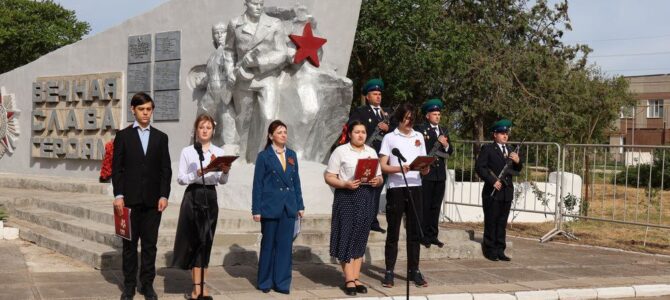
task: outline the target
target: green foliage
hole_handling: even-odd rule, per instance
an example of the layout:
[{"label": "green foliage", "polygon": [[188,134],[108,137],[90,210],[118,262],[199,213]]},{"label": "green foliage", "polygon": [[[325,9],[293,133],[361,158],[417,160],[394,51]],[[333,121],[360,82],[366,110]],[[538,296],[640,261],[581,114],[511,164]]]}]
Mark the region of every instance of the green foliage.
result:
[{"label": "green foliage", "polygon": [[563,206],[566,212],[570,214],[572,214],[579,200],[579,198],[574,195],[575,194],[570,193],[569,194],[563,197],[562,200]]},{"label": "green foliage", "polygon": [[0,205],[0,221],[4,221],[7,220],[8,216],[8,214],[5,209],[4,206]]},{"label": "green foliage", "polygon": [[653,154],[653,160],[652,164],[641,164],[628,166],[617,175],[613,180],[615,184],[622,185],[627,185],[631,187],[638,187],[646,189],[651,186],[653,188],[659,188],[665,190],[670,190],[670,155],[662,156],[662,150],[656,150]]},{"label": "green foliage", "polygon": [[380,77],[385,80],[388,89],[384,92],[385,106],[395,102],[410,101],[419,104],[429,98],[438,97],[445,100],[451,124],[462,138],[479,140],[488,139],[487,127],[500,117],[510,118],[514,123],[513,138],[564,143],[590,143],[604,141],[606,132],[618,115],[621,106],[632,104],[634,99],[629,95],[627,82],[622,78],[607,78],[595,67],[586,65],[587,57],[591,50],[587,45],[565,45],[561,40],[564,30],[570,30],[567,0],[551,7],[546,1],[508,0],[485,1],[471,0],[363,0],[360,17],[349,69],[349,77],[353,79],[357,91],[367,78]]},{"label": "green foliage", "polygon": [[64,9],[61,5],[50,0],[39,1],[27,0],[0,0],[0,73],[6,72],[35,60],[41,56],[59,48],[77,41],[90,31],[89,23],[77,21],[74,11]]}]

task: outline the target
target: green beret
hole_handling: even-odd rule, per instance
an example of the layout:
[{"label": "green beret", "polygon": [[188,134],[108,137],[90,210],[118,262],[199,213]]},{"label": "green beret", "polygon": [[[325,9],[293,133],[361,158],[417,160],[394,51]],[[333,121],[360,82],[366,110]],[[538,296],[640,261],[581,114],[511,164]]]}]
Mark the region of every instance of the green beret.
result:
[{"label": "green beret", "polygon": [[440,99],[435,98],[433,99],[427,100],[421,107],[423,114],[426,114],[430,112],[437,111],[441,111],[444,107],[444,105]]},{"label": "green beret", "polygon": [[493,133],[500,132],[508,132],[512,126],[512,121],[511,121],[507,119],[502,119],[493,124],[493,126],[491,128],[491,132],[495,132]]},{"label": "green beret", "polygon": [[365,95],[370,92],[373,91],[383,91],[384,87],[384,82],[380,79],[371,79],[363,86],[362,90],[362,94]]}]

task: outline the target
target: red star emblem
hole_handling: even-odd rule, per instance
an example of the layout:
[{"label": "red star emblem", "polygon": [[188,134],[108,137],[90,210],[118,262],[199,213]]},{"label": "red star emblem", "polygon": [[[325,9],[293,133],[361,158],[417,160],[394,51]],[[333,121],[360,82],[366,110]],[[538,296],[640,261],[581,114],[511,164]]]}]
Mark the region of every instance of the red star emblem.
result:
[{"label": "red star emblem", "polygon": [[294,63],[297,64],[301,62],[306,59],[315,66],[318,67],[320,66],[318,55],[318,51],[327,41],[326,39],[320,38],[313,35],[311,23],[307,22],[304,27],[302,36],[294,35],[289,35],[289,37],[293,43],[297,46],[297,51],[294,58]]}]

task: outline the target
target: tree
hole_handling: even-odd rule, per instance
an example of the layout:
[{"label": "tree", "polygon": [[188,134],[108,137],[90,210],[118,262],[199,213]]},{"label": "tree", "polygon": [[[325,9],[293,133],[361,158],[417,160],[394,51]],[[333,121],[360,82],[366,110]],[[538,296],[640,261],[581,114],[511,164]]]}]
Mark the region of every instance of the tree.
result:
[{"label": "tree", "polygon": [[515,138],[525,137],[531,140],[561,142],[587,142],[604,141],[604,134],[618,114],[620,107],[633,101],[627,91],[627,83],[621,78],[607,78],[600,73],[597,67],[587,65],[587,58],[591,50],[587,45],[566,45],[561,40],[564,30],[571,30],[568,15],[568,3],[564,1],[551,7],[543,0],[534,1],[531,6],[526,0],[423,0],[419,1],[393,0],[364,0],[350,66],[350,75],[358,85],[368,77],[379,76],[385,79],[390,87],[384,96],[395,101],[412,101],[419,104],[429,97],[439,97],[445,100],[451,119],[461,137],[481,140],[488,138],[487,127],[502,116],[515,122]]},{"label": "tree", "polygon": [[79,40],[91,30],[88,23],[77,20],[74,11],[65,9],[61,5],[50,0],[39,1],[29,0],[0,0],[0,73],[4,73],[33,61],[43,55]]}]

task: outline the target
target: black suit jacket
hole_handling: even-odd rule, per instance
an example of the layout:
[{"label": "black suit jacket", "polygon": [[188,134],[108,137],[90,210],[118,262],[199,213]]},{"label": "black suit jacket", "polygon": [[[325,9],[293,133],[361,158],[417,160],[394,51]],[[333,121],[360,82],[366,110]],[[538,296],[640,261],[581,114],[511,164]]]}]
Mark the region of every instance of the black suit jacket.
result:
[{"label": "black suit jacket", "polygon": [[150,134],[146,154],[145,156],[137,129],[130,126],[117,132],[114,141],[112,176],[114,195],[123,195],[125,206],[142,205],[149,207],[157,207],[158,202],[161,197],[169,198],[172,171],[168,145],[168,136],[154,127],[150,127]]},{"label": "black suit jacket", "polygon": [[[445,158],[438,157],[435,163],[431,166],[430,171],[426,176],[422,176],[422,180],[439,181],[446,181]],[[435,132],[431,127],[429,123],[425,123],[420,125],[415,126],[414,130],[421,133],[424,137],[426,148],[427,154],[431,151],[435,144],[440,142],[437,141],[437,136]],[[440,147],[438,151],[451,155],[453,152],[453,148],[449,138],[448,132],[445,127],[439,126],[440,132],[443,135],[447,136],[449,146],[448,151],[444,152],[444,147]]]},{"label": "black suit jacket", "polygon": [[[479,177],[485,182],[482,193],[483,198],[489,197],[494,188],[493,186],[497,180],[496,178],[502,170],[506,162],[502,152],[496,143],[483,144],[475,165],[475,170]],[[508,184],[504,184],[502,189],[494,194],[494,198],[507,201],[512,201],[514,189],[512,184],[512,176],[508,175],[501,179]],[[512,166],[513,169],[520,172],[523,166],[523,160],[520,156],[520,160],[518,164],[514,163]],[[505,145],[509,154],[514,150],[509,145]]]},{"label": "black suit jacket", "polygon": [[[374,111],[370,105],[366,104],[357,108],[351,112],[348,123],[354,120],[358,120],[365,124],[367,134],[368,138],[372,135],[376,128],[378,123],[382,121],[384,118],[377,117]],[[377,141],[372,144],[372,149],[373,147],[378,154],[381,146],[381,141]],[[391,112],[386,108],[381,108],[384,112],[389,114],[389,120]],[[382,132],[382,136],[387,133]],[[389,129],[389,133],[393,130]]]}]

